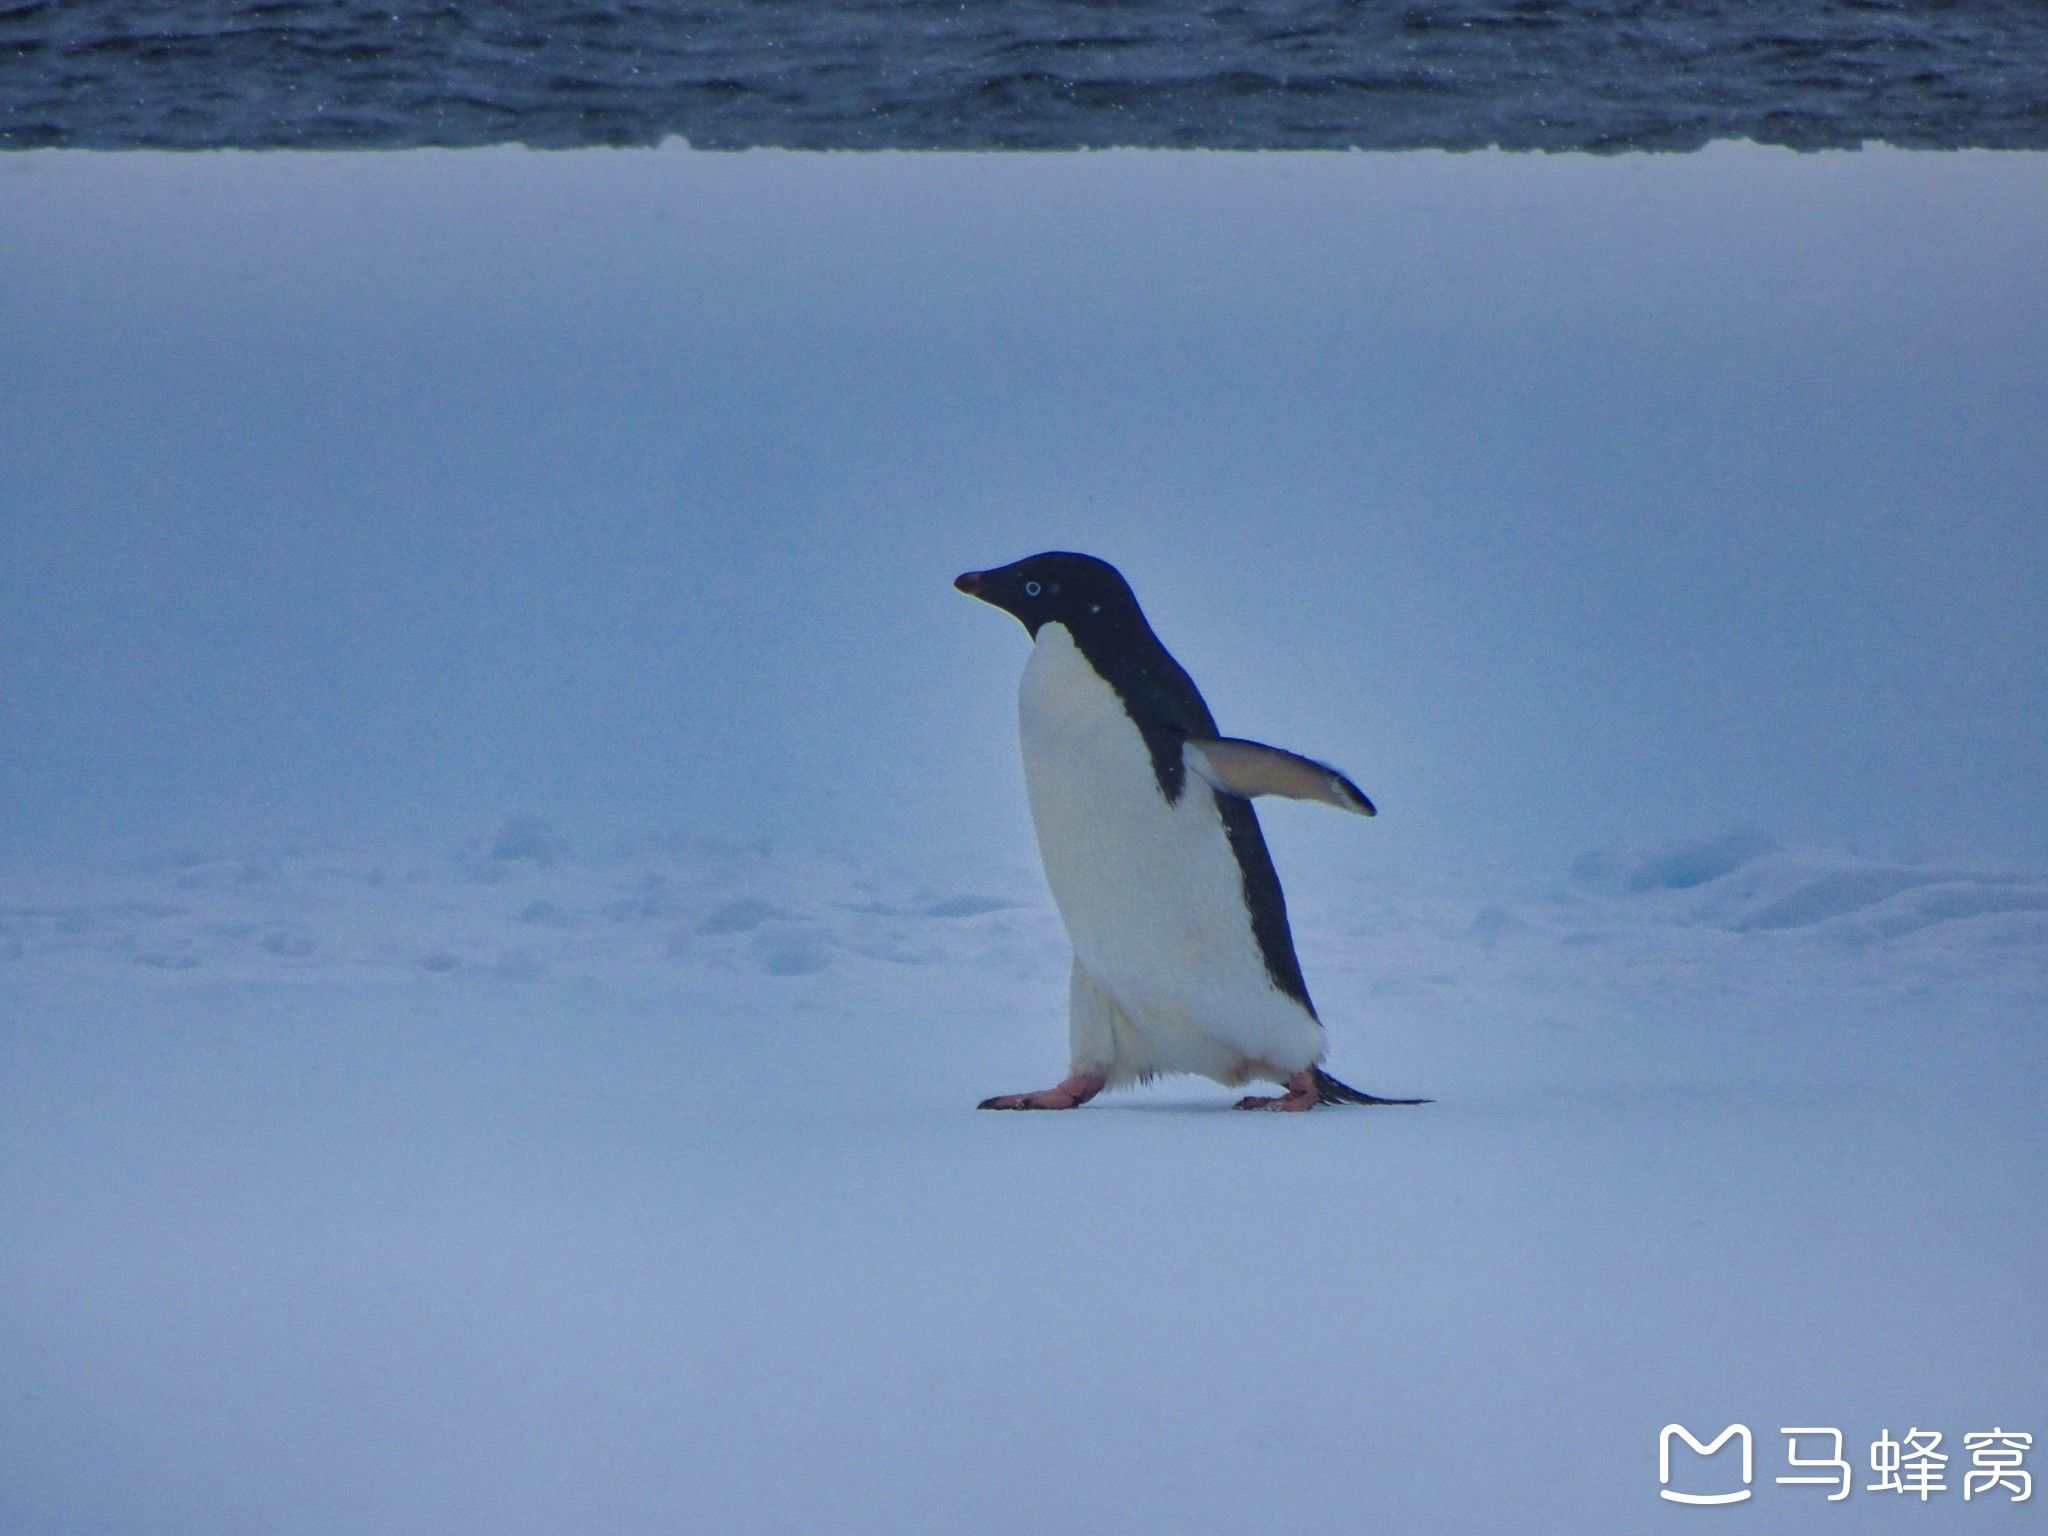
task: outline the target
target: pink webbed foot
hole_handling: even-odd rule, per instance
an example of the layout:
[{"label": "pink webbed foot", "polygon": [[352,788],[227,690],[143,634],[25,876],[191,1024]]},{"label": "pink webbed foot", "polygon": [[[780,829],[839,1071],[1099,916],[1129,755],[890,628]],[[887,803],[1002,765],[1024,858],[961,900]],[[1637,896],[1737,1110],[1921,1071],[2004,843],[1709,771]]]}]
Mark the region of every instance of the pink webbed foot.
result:
[{"label": "pink webbed foot", "polygon": [[1319,1101],[1319,1091],[1315,1081],[1313,1068],[1309,1068],[1292,1074],[1287,1081],[1285,1094],[1278,1096],[1246,1096],[1233,1107],[1240,1110],[1256,1110],[1280,1112],[1303,1112],[1314,1108]]},{"label": "pink webbed foot", "polygon": [[981,1102],[977,1107],[981,1109],[1006,1110],[1062,1110],[1076,1108],[1092,1099],[1106,1084],[1106,1075],[1099,1073],[1077,1073],[1069,1076],[1053,1088],[1027,1093],[995,1096]]}]

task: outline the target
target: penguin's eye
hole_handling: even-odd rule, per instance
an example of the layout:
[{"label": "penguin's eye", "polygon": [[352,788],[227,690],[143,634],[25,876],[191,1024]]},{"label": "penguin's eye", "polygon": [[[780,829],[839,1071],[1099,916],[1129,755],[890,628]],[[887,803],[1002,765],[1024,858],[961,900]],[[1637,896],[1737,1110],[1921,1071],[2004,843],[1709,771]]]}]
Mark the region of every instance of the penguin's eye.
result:
[{"label": "penguin's eye", "polygon": [[1040,584],[1034,581],[1026,581],[1024,589],[1027,595],[1033,597],[1040,595],[1041,589]]}]

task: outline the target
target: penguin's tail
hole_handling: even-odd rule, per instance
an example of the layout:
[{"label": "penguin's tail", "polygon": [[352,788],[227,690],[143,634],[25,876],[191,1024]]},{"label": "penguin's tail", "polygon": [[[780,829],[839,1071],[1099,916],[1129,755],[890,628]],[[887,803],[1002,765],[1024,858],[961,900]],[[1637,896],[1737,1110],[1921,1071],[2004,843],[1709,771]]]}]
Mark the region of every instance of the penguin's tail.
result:
[{"label": "penguin's tail", "polygon": [[1435,1102],[1428,1099],[1399,1099],[1378,1097],[1350,1087],[1316,1066],[1313,1070],[1313,1081],[1317,1094],[1317,1103],[1325,1105],[1351,1104],[1364,1105],[1415,1105]]}]

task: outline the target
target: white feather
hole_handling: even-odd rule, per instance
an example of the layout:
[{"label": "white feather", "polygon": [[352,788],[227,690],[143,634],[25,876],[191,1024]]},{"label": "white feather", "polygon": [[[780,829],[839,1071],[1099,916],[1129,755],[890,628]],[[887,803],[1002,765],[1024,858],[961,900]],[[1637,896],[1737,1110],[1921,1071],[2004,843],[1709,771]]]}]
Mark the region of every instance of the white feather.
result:
[{"label": "white feather", "polygon": [[1020,733],[1026,782],[1045,874],[1075,950],[1071,1022],[1075,1070],[1106,1070],[1112,1086],[1168,1072],[1191,1072],[1233,1085],[1256,1079],[1278,1082],[1323,1057],[1324,1030],[1307,1009],[1273,985],[1254,937],[1236,862],[1211,787],[1191,774],[1174,806],[1161,795],[1145,742],[1114,691],[1084,657],[1063,625],[1041,626],[1020,690]]}]

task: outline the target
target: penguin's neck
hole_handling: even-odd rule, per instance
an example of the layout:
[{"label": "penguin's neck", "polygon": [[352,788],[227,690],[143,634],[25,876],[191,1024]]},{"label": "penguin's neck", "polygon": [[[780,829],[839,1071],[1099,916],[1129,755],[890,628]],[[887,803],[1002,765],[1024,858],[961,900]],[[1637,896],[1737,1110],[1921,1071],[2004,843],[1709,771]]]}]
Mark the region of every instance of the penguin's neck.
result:
[{"label": "penguin's neck", "polygon": [[1056,729],[1128,712],[1127,706],[1108,679],[1092,664],[1064,624],[1050,622],[1040,626],[1020,686],[1021,721],[1027,729]]}]

